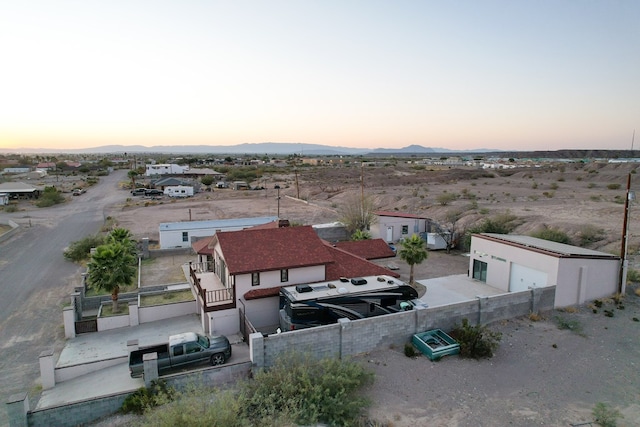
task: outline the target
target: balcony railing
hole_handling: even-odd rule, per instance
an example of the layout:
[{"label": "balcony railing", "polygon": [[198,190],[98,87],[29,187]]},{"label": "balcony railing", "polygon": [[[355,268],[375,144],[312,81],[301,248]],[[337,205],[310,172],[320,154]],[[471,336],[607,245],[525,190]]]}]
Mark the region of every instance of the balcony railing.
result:
[{"label": "balcony railing", "polygon": [[234,288],[227,288],[208,290],[202,287],[201,280],[197,275],[196,270],[207,271],[206,269],[198,268],[198,264],[192,265],[191,263],[189,266],[191,281],[203,305],[205,312],[220,310],[231,308],[235,308]]}]

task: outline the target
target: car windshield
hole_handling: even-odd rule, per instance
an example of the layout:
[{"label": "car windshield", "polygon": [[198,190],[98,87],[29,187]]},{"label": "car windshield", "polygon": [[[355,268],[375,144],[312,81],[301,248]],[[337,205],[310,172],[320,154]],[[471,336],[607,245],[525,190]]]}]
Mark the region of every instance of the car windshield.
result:
[{"label": "car windshield", "polygon": [[204,348],[209,348],[210,343],[208,338],[204,336],[198,334],[198,343]]}]

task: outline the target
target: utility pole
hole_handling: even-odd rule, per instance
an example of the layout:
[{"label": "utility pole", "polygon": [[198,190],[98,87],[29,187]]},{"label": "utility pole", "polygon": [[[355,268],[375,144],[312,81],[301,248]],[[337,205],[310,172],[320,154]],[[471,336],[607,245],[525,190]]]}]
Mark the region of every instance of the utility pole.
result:
[{"label": "utility pole", "polygon": [[299,187],[298,176],[298,172],[297,168],[294,168],[295,176],[295,180],[297,195],[297,199],[300,199]]},{"label": "utility pole", "polygon": [[634,194],[630,191],[631,179],[631,175],[629,172],[627,179],[627,189],[624,210],[623,228],[622,232],[621,255],[620,254],[621,262],[620,267],[618,292],[622,295],[624,295],[626,288],[626,282],[628,266],[627,252],[628,246],[628,227],[629,207],[629,203],[632,198],[634,198]]},{"label": "utility pole", "polygon": [[273,188],[277,190],[277,198],[276,196],[277,202],[277,217],[279,220],[280,216],[280,194],[279,196],[280,190],[280,186],[276,184]]}]

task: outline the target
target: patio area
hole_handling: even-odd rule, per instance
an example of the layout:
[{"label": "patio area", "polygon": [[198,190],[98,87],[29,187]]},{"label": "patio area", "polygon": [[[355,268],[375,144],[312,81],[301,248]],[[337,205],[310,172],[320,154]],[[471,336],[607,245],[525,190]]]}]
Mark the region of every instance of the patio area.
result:
[{"label": "patio area", "polygon": [[464,273],[459,275],[455,275],[416,281],[426,287],[426,293],[420,298],[427,303],[429,307],[433,307],[451,304],[475,299],[479,296],[490,296],[503,294],[507,292],[493,287],[474,279],[470,278]]}]

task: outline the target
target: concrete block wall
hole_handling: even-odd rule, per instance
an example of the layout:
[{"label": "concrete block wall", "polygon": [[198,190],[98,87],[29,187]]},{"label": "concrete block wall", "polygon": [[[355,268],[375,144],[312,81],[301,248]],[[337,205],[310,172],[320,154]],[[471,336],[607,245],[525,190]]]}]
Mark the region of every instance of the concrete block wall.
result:
[{"label": "concrete block wall", "polygon": [[[10,407],[16,409],[10,425],[20,425],[20,414],[26,414],[27,421],[29,426],[72,426],[85,424],[118,411],[125,399],[132,392],[125,392],[69,404],[37,410],[29,412],[29,404],[25,394],[21,404],[19,399],[15,399],[16,404]],[[192,371],[170,375],[163,377],[170,386],[183,391],[189,387],[202,385],[211,387],[234,383],[241,379],[249,378],[252,367],[251,361],[214,367],[207,367]]]},{"label": "concrete block wall", "polygon": [[340,331],[340,326],[337,324],[329,325],[295,331],[295,333],[288,333],[271,335],[263,339],[263,348],[254,347],[254,351],[262,351],[264,355],[264,366],[272,366],[280,354],[294,349],[298,352],[303,353],[311,353],[319,358],[330,357],[340,357],[339,353],[341,344]]},{"label": "concrete block wall", "polygon": [[410,340],[413,334],[433,329],[440,329],[449,332],[465,318],[473,325],[490,323],[501,320],[527,315],[533,311],[546,311],[554,308],[555,286],[488,297],[483,297],[459,303],[352,321],[343,318],[336,324],[294,331],[262,337],[251,342],[252,359],[256,367],[271,367],[282,353],[293,350],[305,353],[310,353],[318,357],[345,357],[360,354],[394,345],[402,345]]},{"label": "concrete block wall", "polygon": [[226,364],[222,366],[212,367],[207,367],[186,373],[163,376],[162,378],[172,387],[178,390],[185,390],[191,387],[203,386],[208,387],[215,387],[226,384],[233,384],[240,380],[249,378],[252,367],[252,362],[242,362],[244,363]]},{"label": "concrete block wall", "polygon": [[127,393],[117,394],[55,407],[32,411],[28,413],[28,422],[29,426],[72,426],[86,424],[104,416],[112,414],[118,411],[125,399],[131,393]]}]

